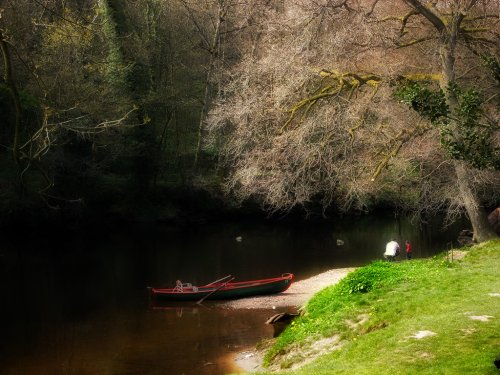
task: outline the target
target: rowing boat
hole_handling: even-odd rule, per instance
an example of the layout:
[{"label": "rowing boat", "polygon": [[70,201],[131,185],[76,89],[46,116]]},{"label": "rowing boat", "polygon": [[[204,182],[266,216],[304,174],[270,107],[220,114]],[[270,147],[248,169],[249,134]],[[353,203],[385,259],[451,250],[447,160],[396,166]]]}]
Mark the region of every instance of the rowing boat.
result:
[{"label": "rowing boat", "polygon": [[152,297],[163,300],[176,301],[201,301],[206,299],[215,300],[221,300],[241,298],[258,295],[274,294],[283,292],[289,288],[293,281],[294,275],[290,273],[286,273],[279,277],[257,280],[237,282],[233,282],[234,278],[230,275],[209,284],[201,286],[194,286],[188,283],[184,284],[178,281],[176,287],[172,288],[148,288]]}]

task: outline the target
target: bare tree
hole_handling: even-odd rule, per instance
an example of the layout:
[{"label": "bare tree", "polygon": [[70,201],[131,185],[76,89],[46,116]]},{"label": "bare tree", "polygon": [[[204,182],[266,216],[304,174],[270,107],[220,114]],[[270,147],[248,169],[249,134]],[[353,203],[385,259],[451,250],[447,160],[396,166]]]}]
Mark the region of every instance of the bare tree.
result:
[{"label": "bare tree", "polygon": [[[231,172],[226,188],[241,198],[260,197],[271,210],[286,209],[320,199],[325,207],[335,204],[344,208],[368,209],[377,201],[430,212],[445,208],[465,207],[473,225],[478,240],[483,241],[492,235],[485,223],[477,193],[496,194],[491,181],[498,178],[498,172],[484,172],[464,166],[465,160],[457,160],[441,145],[442,129],[434,125],[428,118],[395,100],[394,91],[401,81],[419,82],[425,85],[440,86],[445,93],[451,81],[467,84],[485,82],[481,88],[495,98],[496,83],[487,79],[488,71],[477,56],[493,56],[497,53],[490,43],[497,38],[498,5],[493,2],[438,2],[423,9],[421,2],[331,1],[312,2],[304,1],[285,2],[282,9],[266,8],[262,11],[275,21],[260,29],[259,49],[247,42],[241,63],[228,73],[231,77],[211,114],[209,123],[212,131],[227,132],[227,141],[223,152]],[[485,102],[485,117],[493,118],[494,107]],[[453,110],[453,98],[448,95],[443,102]]]},{"label": "bare tree", "polygon": [[189,22],[193,27],[193,38],[198,41],[197,45],[205,58],[201,63],[204,68],[204,73],[202,95],[200,99],[201,106],[198,124],[194,162],[194,167],[197,168],[200,153],[203,148],[207,115],[212,106],[213,97],[217,94],[217,87],[220,83],[221,75],[232,63],[232,56],[238,53],[238,34],[246,32],[250,23],[255,21],[254,15],[263,0],[253,0],[246,2],[242,2],[231,0],[218,0],[203,2],[196,2],[185,0],[178,0],[182,6]]}]

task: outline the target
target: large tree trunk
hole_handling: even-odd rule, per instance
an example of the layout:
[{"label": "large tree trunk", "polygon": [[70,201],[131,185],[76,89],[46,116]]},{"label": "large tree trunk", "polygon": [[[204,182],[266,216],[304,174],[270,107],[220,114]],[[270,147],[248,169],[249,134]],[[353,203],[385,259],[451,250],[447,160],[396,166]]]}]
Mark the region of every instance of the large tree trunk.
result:
[{"label": "large tree trunk", "polygon": [[480,203],[474,191],[470,185],[469,181],[471,181],[470,174],[462,162],[455,161],[455,168],[457,179],[457,183],[460,191],[464,206],[467,212],[468,216],[473,228],[474,236],[474,240],[477,242],[482,242],[497,238],[497,236],[489,222],[484,208]]},{"label": "large tree trunk", "polygon": [[212,75],[215,69],[215,61],[218,55],[219,41],[222,24],[226,15],[226,5],[224,0],[219,0],[218,5],[218,16],[215,27],[209,47],[210,57],[205,82],[205,86],[202,111],[201,110],[197,136],[197,144],[194,159],[194,170],[198,168],[199,155],[201,151],[202,141],[205,122],[209,108],[212,95]]},{"label": "large tree trunk", "polygon": [[1,49],[4,62],[4,76],[3,78],[10,92],[14,105],[15,116],[14,129],[14,135],[12,143],[12,147],[13,157],[18,166],[20,165],[20,139],[21,117],[22,112],[20,98],[14,79],[12,71],[12,66],[7,42],[4,38],[2,30],[0,28],[0,49]]},{"label": "large tree trunk", "polygon": [[[497,236],[488,222],[487,215],[477,195],[472,186],[470,173],[463,162],[454,160],[454,163],[458,187],[461,195],[462,201],[472,225],[474,234],[474,240],[477,242],[483,242],[497,237]],[[463,13],[454,13],[452,16],[448,25],[444,26],[440,29],[441,35],[441,46],[440,51],[442,75],[441,87],[445,94],[448,106],[451,113],[455,113],[458,106],[458,100],[455,93],[449,89],[451,84],[455,83],[455,52],[460,25],[464,17]],[[450,119],[451,125],[454,125],[455,120]]]}]

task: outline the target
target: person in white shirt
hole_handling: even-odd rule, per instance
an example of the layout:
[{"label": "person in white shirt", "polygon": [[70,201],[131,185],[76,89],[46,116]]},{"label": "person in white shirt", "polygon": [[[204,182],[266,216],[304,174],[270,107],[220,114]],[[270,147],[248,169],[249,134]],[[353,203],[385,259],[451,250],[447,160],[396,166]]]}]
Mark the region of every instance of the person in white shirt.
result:
[{"label": "person in white shirt", "polygon": [[399,255],[400,251],[400,246],[394,239],[387,243],[385,251],[384,256],[387,260],[392,261]]}]

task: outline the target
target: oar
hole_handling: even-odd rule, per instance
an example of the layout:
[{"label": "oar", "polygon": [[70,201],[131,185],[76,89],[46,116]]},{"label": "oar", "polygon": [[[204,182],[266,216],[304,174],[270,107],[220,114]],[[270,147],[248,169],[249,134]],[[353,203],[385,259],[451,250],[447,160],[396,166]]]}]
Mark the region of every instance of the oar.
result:
[{"label": "oar", "polygon": [[231,275],[228,275],[222,278],[212,282],[206,285],[211,285],[216,283],[219,282],[220,282],[232,277]]},{"label": "oar", "polygon": [[[227,285],[227,283],[228,283],[235,279],[235,277],[232,277],[232,278],[228,280],[222,284],[221,285],[198,301],[197,304],[201,304],[205,299],[219,290],[223,287]],[[209,283],[208,285],[210,285]]]}]

